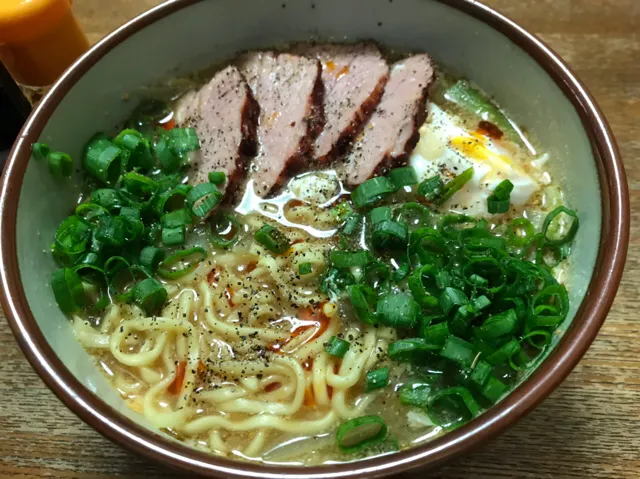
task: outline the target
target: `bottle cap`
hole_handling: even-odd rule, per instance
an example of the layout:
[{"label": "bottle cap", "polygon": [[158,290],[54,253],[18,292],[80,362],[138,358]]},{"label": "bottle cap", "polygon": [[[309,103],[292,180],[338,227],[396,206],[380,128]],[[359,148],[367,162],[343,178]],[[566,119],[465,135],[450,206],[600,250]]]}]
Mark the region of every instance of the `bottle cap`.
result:
[{"label": "bottle cap", "polygon": [[89,48],[89,43],[73,14],[70,0],[0,0],[0,58],[16,81],[24,85],[33,86],[45,86],[50,84],[76,59]]}]

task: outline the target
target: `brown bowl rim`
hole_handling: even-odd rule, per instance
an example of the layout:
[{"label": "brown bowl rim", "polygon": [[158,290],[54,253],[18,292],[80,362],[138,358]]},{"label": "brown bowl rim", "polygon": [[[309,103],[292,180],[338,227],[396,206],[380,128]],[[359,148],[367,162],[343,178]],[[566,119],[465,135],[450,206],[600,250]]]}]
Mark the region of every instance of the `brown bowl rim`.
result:
[{"label": "brown bowl rim", "polygon": [[201,0],[174,0],[155,7],[117,29],[97,44],[66,71],[28,119],[11,151],[1,182],[0,217],[0,256],[2,287],[0,300],[17,342],[36,371],[53,392],[78,416],[106,437],[148,458],[192,473],[220,477],[308,478],[357,477],[378,477],[417,468],[434,467],[483,444],[515,423],[545,399],[572,370],[595,338],[612,304],[623,272],[629,239],[630,214],[627,182],[621,158],[609,125],[593,98],[558,55],[536,37],[500,13],[473,0],[433,0],[455,8],[483,22],[500,32],[525,51],[542,67],[563,91],[580,116],[591,143],[597,165],[602,198],[602,228],[597,262],[588,290],[572,324],[552,353],[528,379],[497,405],[463,427],[425,444],[391,455],[338,465],[305,467],[265,466],[234,461],[195,450],[166,438],[137,424],[103,402],[79,382],[57,357],[39,329],[27,302],[21,282],[17,258],[16,229],[17,208],[22,182],[30,156],[30,145],[37,140],[50,116],[74,84],[112,48],[152,23]]}]

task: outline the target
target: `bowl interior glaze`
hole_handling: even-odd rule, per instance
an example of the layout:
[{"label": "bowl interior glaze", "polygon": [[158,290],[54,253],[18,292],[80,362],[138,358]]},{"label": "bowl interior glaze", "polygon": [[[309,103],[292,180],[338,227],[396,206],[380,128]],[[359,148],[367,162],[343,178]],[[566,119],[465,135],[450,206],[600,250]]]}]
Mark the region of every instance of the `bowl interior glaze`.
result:
[{"label": "bowl interior glaze", "polygon": [[[550,154],[557,178],[566,191],[568,205],[579,208],[581,227],[573,252],[570,295],[572,306],[568,323],[573,319],[591,280],[600,248],[603,207],[597,159],[579,113],[555,79],[528,53],[502,33],[467,12],[479,8],[466,1],[392,0],[213,0],[200,2],[185,0],[155,9],[109,37],[66,75],[38,109],[13,151],[12,165],[7,174],[15,179],[12,188],[20,188],[15,231],[20,279],[30,308],[47,345],[62,362],[39,371],[73,409],[103,432],[145,453],[171,446],[182,457],[165,457],[166,462],[226,476],[238,474],[269,475],[274,471],[247,466],[198,454],[187,460],[188,450],[179,444],[169,445],[155,431],[142,438],[126,429],[133,426],[123,416],[147,428],[144,418],[126,408],[120,396],[111,388],[73,336],[66,317],[57,308],[48,281],[56,267],[48,251],[57,225],[68,213],[79,192],[80,175],[63,181],[53,179],[45,165],[29,160],[20,185],[21,172],[28,157],[28,144],[36,138],[57,150],[69,152],[78,166],[84,144],[95,131],[110,131],[130,114],[143,86],[161,83],[172,77],[225,61],[240,51],[311,39],[341,41],[375,39],[383,45],[401,51],[426,51],[447,68],[474,81],[506,108],[520,125],[533,132],[540,145]],[[390,459],[363,462],[343,468],[290,471],[308,477],[327,477],[364,472],[368,477],[389,472]],[[444,443],[439,440],[415,451],[397,455],[396,471],[420,463],[435,462]],[[512,421],[533,404],[516,408],[515,398],[497,407],[486,427],[510,415]],[[456,432],[456,443],[445,456],[463,449],[463,439],[473,431],[469,426]],[[85,399],[85,388],[103,401],[97,412],[94,398]],[[20,346],[33,350],[30,338],[25,333]],[[41,355],[32,353],[29,360],[42,364]],[[83,386],[60,377],[70,374]]]}]

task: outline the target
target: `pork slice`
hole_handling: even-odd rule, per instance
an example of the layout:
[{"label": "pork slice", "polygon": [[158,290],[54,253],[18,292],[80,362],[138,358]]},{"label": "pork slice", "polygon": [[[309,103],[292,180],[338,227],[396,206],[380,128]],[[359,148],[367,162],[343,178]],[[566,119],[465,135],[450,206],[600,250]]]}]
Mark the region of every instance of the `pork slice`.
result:
[{"label": "pork slice", "polygon": [[306,162],[314,141],[323,126],[321,69],[319,61],[292,54],[268,52],[252,52],[240,58],[238,65],[260,106],[260,116],[258,128],[259,151],[252,166],[250,176],[254,181],[254,190],[260,196],[264,197],[281,185],[286,178],[300,169]]},{"label": "pork slice", "polygon": [[328,163],[343,155],[347,150],[353,138],[359,133],[379,102],[389,77],[389,68],[376,45],[369,43],[358,43],[356,44],[329,44],[300,47],[307,56],[317,57],[322,65],[322,79],[325,91],[323,104],[326,123],[314,144],[314,158],[321,163]]},{"label": "pork slice", "polygon": [[378,174],[385,174],[389,168],[396,166],[405,162],[419,139],[418,129],[426,119],[426,105],[428,89],[434,79],[434,69],[432,61],[427,54],[418,54],[399,61],[392,66],[389,79],[381,99],[361,134],[355,141],[346,162],[343,176],[347,184],[355,186]]},{"label": "pork slice", "polygon": [[259,107],[243,77],[235,66],[229,66],[219,72],[204,86],[198,91],[189,91],[178,100],[175,110],[175,119],[178,126],[195,128],[200,140],[201,147],[191,160],[190,180],[194,183],[208,182],[208,172],[219,171],[226,173],[227,182],[219,187],[226,193],[228,198],[235,196],[238,184],[245,176],[248,159],[255,154],[257,145],[256,134]]}]

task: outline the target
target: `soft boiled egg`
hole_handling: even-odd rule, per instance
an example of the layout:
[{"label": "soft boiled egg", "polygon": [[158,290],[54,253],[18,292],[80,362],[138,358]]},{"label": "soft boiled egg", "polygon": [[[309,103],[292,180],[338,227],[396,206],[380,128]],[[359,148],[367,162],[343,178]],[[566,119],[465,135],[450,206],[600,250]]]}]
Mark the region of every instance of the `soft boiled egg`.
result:
[{"label": "soft boiled egg", "polygon": [[524,207],[531,197],[539,188],[539,184],[526,172],[514,153],[500,146],[489,137],[479,132],[466,130],[456,118],[432,102],[428,104],[428,120],[420,129],[420,139],[410,158],[410,163],[415,169],[421,181],[439,174],[445,182],[471,167],[475,170],[471,180],[446,203],[441,207],[452,212],[474,216],[487,215],[487,199],[499,183],[508,178],[515,186],[511,194],[511,204],[517,207]]}]

